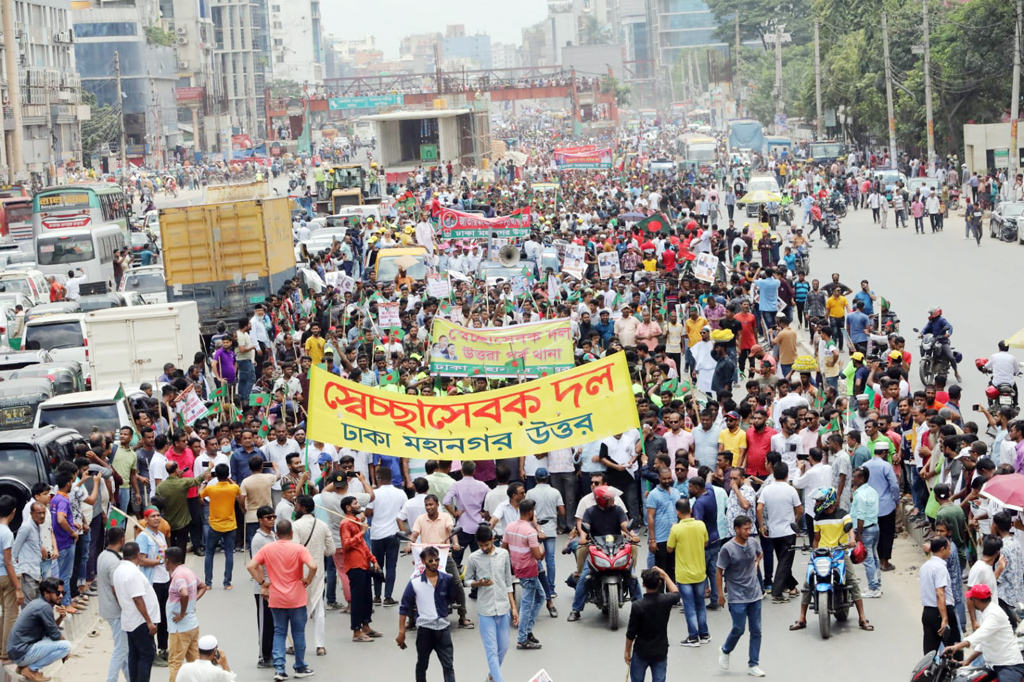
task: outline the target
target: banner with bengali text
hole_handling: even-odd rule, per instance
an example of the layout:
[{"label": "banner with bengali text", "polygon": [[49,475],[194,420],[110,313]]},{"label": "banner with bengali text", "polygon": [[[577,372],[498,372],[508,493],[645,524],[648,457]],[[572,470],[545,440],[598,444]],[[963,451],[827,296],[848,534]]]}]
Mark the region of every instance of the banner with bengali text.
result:
[{"label": "banner with bengali text", "polygon": [[436,316],[432,324],[430,355],[431,374],[438,376],[483,376],[492,378],[539,377],[570,369],[575,365],[570,319],[563,319],[491,329],[474,329],[463,327]]},{"label": "banner with bengali text", "polygon": [[589,443],[640,427],[625,355],[621,352],[564,372],[501,389],[461,395],[434,397],[399,394],[345,380],[315,366],[311,371],[307,434],[310,439],[363,451],[404,457],[451,460],[471,460],[516,458]]},{"label": "banner with bengali text", "polygon": [[612,150],[609,148],[602,148],[589,151],[560,155],[555,158],[556,165],[563,170],[608,169],[612,167]]},{"label": "banner with bengali text", "polygon": [[527,206],[514,211],[511,215],[491,218],[487,218],[445,207],[441,208],[438,218],[438,225],[442,239],[488,239],[493,237],[502,238],[518,238],[530,236],[531,208]]}]

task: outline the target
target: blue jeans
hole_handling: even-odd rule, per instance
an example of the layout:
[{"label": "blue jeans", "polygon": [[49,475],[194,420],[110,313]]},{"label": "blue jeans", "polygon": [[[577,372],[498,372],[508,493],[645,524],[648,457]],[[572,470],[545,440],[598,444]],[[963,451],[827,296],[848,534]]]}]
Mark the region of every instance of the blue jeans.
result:
[{"label": "blue jeans", "polygon": [[667,675],[667,658],[664,658],[659,661],[649,661],[641,657],[634,650],[629,667],[630,677],[630,682],[644,682],[646,677],[646,672],[648,668],[651,670],[651,682],[665,682]]},{"label": "blue jeans", "polygon": [[286,664],[285,653],[287,636],[290,625],[295,655],[294,670],[300,670],[306,667],[306,663],[304,659],[306,647],[305,628],[307,619],[307,610],[305,606],[294,608],[270,608],[274,623],[274,632],[272,652],[274,668],[277,673],[284,673]]},{"label": "blue jeans", "polygon": [[119,673],[123,672],[125,680],[129,680],[128,655],[128,642],[126,633],[121,630],[120,622],[120,618],[114,618],[110,619],[106,619],[109,625],[113,639],[113,649],[108,669],[107,682],[119,682]]},{"label": "blue jeans", "polygon": [[237,360],[237,384],[238,394],[245,404],[251,392],[252,387],[255,381],[255,374],[254,365],[252,360]]},{"label": "blue jeans", "polygon": [[509,646],[511,622],[510,613],[504,615],[496,616],[478,616],[479,629],[488,665],[489,674],[494,682],[503,682],[501,671],[501,666]]},{"label": "blue jeans", "polygon": [[336,592],[337,586],[337,570],[329,557],[326,562],[326,573],[325,577],[326,587],[326,597],[328,606],[337,604],[337,596]]},{"label": "blue jeans", "polygon": [[58,575],[64,586],[65,592],[62,603],[65,607],[71,603],[71,594],[70,585],[71,577],[74,566],[74,545],[63,549],[59,549],[58,564]]},{"label": "blue jeans", "polygon": [[518,638],[518,643],[522,644],[527,641],[527,635],[531,632],[544,599],[540,577],[518,578],[522,592],[521,603],[519,615]]},{"label": "blue jeans", "polygon": [[118,508],[126,514],[128,513],[130,504],[132,490],[130,486],[129,487],[118,488]]},{"label": "blue jeans", "polygon": [[688,639],[695,640],[700,636],[708,636],[709,632],[706,617],[706,609],[704,599],[704,581],[697,583],[679,583],[678,587],[682,598],[688,630]]},{"label": "blue jeans", "polygon": [[867,553],[864,564],[869,590],[875,590],[880,589],[881,583],[881,576],[879,556],[877,551],[879,535],[879,528],[877,523],[869,527],[865,527],[861,534],[861,539],[867,551]]},{"label": "blue jeans", "polygon": [[920,478],[919,473],[920,469],[912,464],[909,468],[910,472],[910,487],[914,506],[920,513],[924,513],[927,503],[929,495],[926,483]]},{"label": "blue jeans", "polygon": [[732,620],[732,627],[722,647],[724,653],[729,654],[733,651],[744,632],[745,624],[749,622],[750,638],[748,658],[748,667],[753,667],[759,665],[759,655],[762,635],[761,630],[761,618],[762,604],[761,599],[746,603],[729,603],[728,607]]},{"label": "blue jeans", "polygon": [[48,665],[69,655],[72,648],[71,642],[64,640],[43,639],[31,646],[25,656],[18,660],[14,661],[19,667],[27,667],[31,670],[37,672]]},{"label": "blue jeans", "polygon": [[247,552],[251,546],[251,542],[259,527],[259,522],[245,522],[245,547]]},{"label": "blue jeans", "polygon": [[556,545],[556,536],[552,535],[547,537],[541,542],[544,548],[545,554],[543,561],[543,573],[541,573],[542,581],[546,599],[552,599],[555,594],[555,567]]},{"label": "blue jeans", "polygon": [[397,535],[387,537],[371,541],[371,549],[379,565],[385,573],[385,578],[383,582],[378,578],[374,578],[374,598],[380,598],[382,582],[384,586],[384,598],[392,598],[396,577],[396,571],[400,542]]},{"label": "blue jeans", "polygon": [[[717,607],[718,601],[718,594],[716,576],[717,561],[721,546],[721,540],[709,542],[705,549],[706,575],[707,580],[710,584],[710,592],[709,603]],[[703,593],[701,596],[703,602]]]},{"label": "blue jeans", "polygon": [[586,579],[589,574],[590,570],[588,561],[584,561],[583,567],[580,573],[578,581],[576,585],[571,610],[577,612],[582,612],[586,603]]},{"label": "blue jeans", "polygon": [[205,563],[205,572],[204,581],[207,586],[212,586],[214,562],[214,554],[219,543],[225,555],[224,587],[230,586],[233,572],[234,552],[234,539],[236,530],[221,532],[211,529],[207,532]]}]

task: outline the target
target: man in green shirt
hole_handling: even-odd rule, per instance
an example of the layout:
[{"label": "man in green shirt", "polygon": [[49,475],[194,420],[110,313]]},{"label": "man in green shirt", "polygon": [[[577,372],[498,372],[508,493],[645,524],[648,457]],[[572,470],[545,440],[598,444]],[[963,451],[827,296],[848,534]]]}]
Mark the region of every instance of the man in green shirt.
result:
[{"label": "man in green shirt", "polygon": [[140,499],[137,468],[138,460],[136,453],[131,449],[131,442],[135,432],[129,427],[123,427],[119,433],[119,443],[113,457],[111,465],[123,481],[118,490],[118,508],[127,515],[132,493],[138,505]]},{"label": "man in green shirt", "polygon": [[892,460],[895,453],[895,447],[891,439],[880,431],[879,432],[877,419],[869,419],[865,421],[864,435],[867,441],[867,448],[870,453],[874,453],[878,450],[875,443],[882,442],[888,444],[889,453],[888,458],[889,463],[892,464]]},{"label": "man in green shirt", "polygon": [[190,488],[199,486],[203,481],[209,479],[209,470],[202,479],[181,476],[176,462],[170,461],[165,465],[168,477],[159,484],[156,489],[156,495],[164,500],[163,516],[171,528],[171,545],[177,546],[186,551],[191,521],[191,515],[188,509],[187,494]]},{"label": "man in green shirt", "polygon": [[943,521],[951,533],[951,538],[956,546],[959,560],[962,567],[966,566],[967,526],[966,518],[963,510],[958,504],[954,504],[951,498],[953,494],[948,483],[937,483],[932,491],[940,506],[936,513],[936,522]]}]

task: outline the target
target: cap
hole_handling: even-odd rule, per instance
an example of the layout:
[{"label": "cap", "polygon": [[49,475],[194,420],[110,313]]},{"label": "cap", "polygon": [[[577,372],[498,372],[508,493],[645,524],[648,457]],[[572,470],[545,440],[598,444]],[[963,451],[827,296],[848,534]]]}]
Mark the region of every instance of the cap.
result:
[{"label": "cap", "polygon": [[936,486],[937,490],[933,488],[933,492],[937,500],[944,500],[948,499],[952,494],[947,485],[943,488],[939,488],[939,486]]},{"label": "cap", "polygon": [[331,355],[335,354],[333,348],[327,347],[329,348],[325,348],[323,354],[326,355]]},{"label": "cap", "polygon": [[701,332],[707,331],[709,332],[713,329],[708,325],[704,325],[706,326],[702,327]]},{"label": "cap", "polygon": [[894,350],[889,353],[888,357],[895,360],[899,360],[903,357],[901,352],[897,350]]},{"label": "cap", "polygon": [[549,474],[547,468],[541,467],[536,470],[534,474],[535,478],[545,479],[549,478]]},{"label": "cap", "polygon": [[858,402],[862,400],[866,401],[870,401],[870,396],[866,393],[861,393],[863,394],[859,394],[854,398]]},{"label": "cap", "polygon": [[726,418],[731,419],[740,419],[740,416],[738,412],[734,411],[731,411],[725,414]]},{"label": "cap", "polygon": [[216,637],[212,635],[203,635],[198,640],[198,647],[200,651],[215,651],[218,647],[218,641]]},{"label": "cap", "polygon": [[883,451],[889,452],[890,443],[891,442],[887,441],[880,440],[875,442],[874,447],[874,451]]},{"label": "cap", "polygon": [[863,361],[865,356],[862,352],[856,351],[858,352],[855,352],[850,355],[850,359],[856,361]]},{"label": "cap", "polygon": [[990,600],[992,595],[990,588],[984,584],[980,583],[971,587],[964,595],[966,598],[986,600]]},{"label": "cap", "polygon": [[338,485],[344,483],[347,477],[345,472],[335,472],[328,480],[328,483],[332,483]]}]

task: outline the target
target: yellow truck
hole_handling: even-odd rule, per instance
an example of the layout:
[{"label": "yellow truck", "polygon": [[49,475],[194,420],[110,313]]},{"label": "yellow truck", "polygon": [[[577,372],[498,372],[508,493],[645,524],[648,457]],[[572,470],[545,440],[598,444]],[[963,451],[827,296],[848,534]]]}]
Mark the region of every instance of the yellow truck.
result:
[{"label": "yellow truck", "polygon": [[212,336],[219,321],[225,322],[229,331],[234,330],[240,318],[251,316],[253,306],[269,299],[295,272],[289,199],[282,197],[161,209],[160,221],[168,302],[194,300],[198,305],[202,334]]}]

